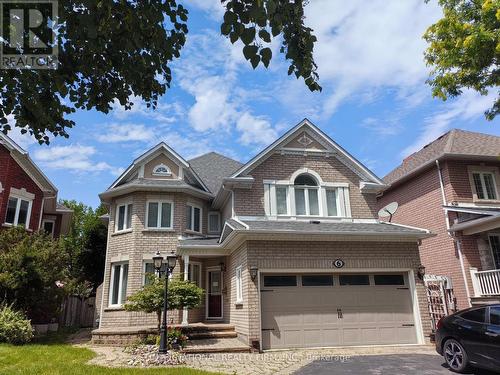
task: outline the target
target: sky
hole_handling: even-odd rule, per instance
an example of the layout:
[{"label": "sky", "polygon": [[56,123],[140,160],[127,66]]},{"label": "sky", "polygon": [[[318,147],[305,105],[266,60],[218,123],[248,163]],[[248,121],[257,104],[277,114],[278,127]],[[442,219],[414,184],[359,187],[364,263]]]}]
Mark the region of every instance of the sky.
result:
[{"label": "sky", "polygon": [[426,83],[430,70],[422,59],[426,44],[422,37],[427,28],[442,16],[435,0],[427,3],[422,0],[377,0],[371,1],[311,0],[306,7],[306,23],[318,38],[314,54],[323,91],[311,93],[302,81],[287,75],[288,64],[279,52],[279,41],[272,41],[273,59],[268,69],[261,67],[254,70],[244,58],[239,44],[233,45],[219,32],[224,10],[219,0],[185,0],[184,4],[189,10],[189,34],[180,59],[173,64],[173,80],[171,89],[162,97],[156,110],[148,109],[140,99],[133,98],[133,110],[126,110],[118,105],[107,115],[94,111],[79,111],[71,116],[77,125],[69,131],[70,138],[54,138],[49,146],[41,145],[15,131],[8,134],[25,149],[59,189],[59,198],[76,200],[95,207],[99,204],[98,194],[104,191],[129,166],[133,159],[163,140],[186,159],[214,150],[244,163],[305,117],[309,119],[381,178],[401,163],[402,159],[451,129],[456,128],[500,135],[500,120],[486,121],[483,113],[493,102],[495,92],[486,97],[466,90],[459,98],[445,102],[432,98],[430,86]]}]

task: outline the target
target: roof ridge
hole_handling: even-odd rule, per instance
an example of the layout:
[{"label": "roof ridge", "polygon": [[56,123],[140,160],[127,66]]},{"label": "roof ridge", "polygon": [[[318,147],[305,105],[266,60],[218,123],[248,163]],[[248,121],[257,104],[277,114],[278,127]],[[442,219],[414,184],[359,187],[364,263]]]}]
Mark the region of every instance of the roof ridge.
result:
[{"label": "roof ridge", "polygon": [[208,155],[212,155],[210,154],[216,155],[220,157],[222,157],[228,160],[229,160],[242,164],[241,162],[228,156],[215,151],[210,151],[200,155],[188,160],[188,162],[190,162],[207,156]]}]

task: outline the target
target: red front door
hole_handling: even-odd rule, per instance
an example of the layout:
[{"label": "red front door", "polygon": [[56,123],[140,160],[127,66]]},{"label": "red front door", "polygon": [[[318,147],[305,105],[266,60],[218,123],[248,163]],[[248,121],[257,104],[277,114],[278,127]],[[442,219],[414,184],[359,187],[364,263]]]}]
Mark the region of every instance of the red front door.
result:
[{"label": "red front door", "polygon": [[222,279],[220,270],[213,271],[208,271],[208,318],[222,318]]}]

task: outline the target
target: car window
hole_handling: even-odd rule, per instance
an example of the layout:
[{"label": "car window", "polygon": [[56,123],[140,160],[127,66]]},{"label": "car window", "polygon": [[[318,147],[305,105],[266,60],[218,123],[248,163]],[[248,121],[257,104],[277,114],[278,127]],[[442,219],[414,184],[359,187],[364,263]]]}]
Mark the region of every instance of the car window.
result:
[{"label": "car window", "polygon": [[482,323],[486,322],[485,321],[485,314],[486,308],[478,308],[480,309],[476,309],[465,312],[459,315],[462,318],[467,320]]},{"label": "car window", "polygon": [[500,307],[490,307],[490,324],[497,325],[499,325],[500,327]]}]

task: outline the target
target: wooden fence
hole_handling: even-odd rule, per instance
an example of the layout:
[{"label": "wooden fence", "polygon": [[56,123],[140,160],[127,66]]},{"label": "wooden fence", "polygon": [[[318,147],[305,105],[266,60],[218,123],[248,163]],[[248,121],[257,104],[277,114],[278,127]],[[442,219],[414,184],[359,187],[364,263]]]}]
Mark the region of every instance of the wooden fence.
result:
[{"label": "wooden fence", "polygon": [[91,297],[84,299],[82,299],[76,296],[68,296],[63,303],[59,320],[60,326],[68,326],[91,327],[95,327],[95,297]]}]

